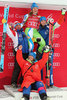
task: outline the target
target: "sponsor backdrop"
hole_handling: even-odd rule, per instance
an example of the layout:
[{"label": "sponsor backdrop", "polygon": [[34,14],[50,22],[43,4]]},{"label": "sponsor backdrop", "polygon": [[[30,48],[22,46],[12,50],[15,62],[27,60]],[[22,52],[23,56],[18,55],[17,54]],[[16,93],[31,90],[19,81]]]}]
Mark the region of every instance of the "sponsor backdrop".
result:
[{"label": "sponsor backdrop", "polygon": [[[67,26],[66,27],[67,23],[67,13],[65,16],[65,21],[59,28],[55,30],[54,41],[54,46],[55,48],[54,53],[55,51],[54,55],[53,68],[53,73],[54,85],[60,87],[67,87],[67,71],[66,60],[67,54],[66,50],[67,46],[66,42],[67,44],[67,38],[66,40],[67,34],[66,35],[67,31],[67,28],[66,30]],[[0,89],[2,89],[4,84],[9,84],[11,83],[11,79],[14,66],[14,59],[13,48],[13,44],[10,38],[7,35],[6,40],[6,42],[5,47],[6,45],[5,52],[4,67],[4,71],[2,72],[0,72]],[[22,22],[23,16],[27,13],[29,13],[30,9],[24,8],[16,8],[12,7],[14,8],[10,8],[9,12],[9,16],[8,21],[9,24],[12,23],[17,20],[21,22]],[[40,10],[39,8],[39,15],[47,17],[50,15],[55,19],[55,22],[59,19],[61,15],[61,11],[49,10]],[[3,18],[4,8],[5,7],[0,7],[0,56],[1,54],[1,48],[2,40],[3,26],[1,22],[2,18]],[[43,74],[44,80],[45,83],[45,69],[44,72],[44,76]]]}]

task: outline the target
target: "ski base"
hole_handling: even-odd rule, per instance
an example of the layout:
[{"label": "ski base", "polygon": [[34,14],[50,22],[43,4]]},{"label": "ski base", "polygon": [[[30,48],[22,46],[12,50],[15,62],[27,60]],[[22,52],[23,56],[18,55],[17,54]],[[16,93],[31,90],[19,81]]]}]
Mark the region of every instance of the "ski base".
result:
[{"label": "ski base", "polygon": [[7,22],[3,24],[3,31],[2,42],[1,53],[0,66],[0,72],[4,70],[4,56],[5,46],[5,42],[7,29],[7,24],[9,11],[9,6],[7,5],[5,5],[4,10],[4,18],[6,21]]}]

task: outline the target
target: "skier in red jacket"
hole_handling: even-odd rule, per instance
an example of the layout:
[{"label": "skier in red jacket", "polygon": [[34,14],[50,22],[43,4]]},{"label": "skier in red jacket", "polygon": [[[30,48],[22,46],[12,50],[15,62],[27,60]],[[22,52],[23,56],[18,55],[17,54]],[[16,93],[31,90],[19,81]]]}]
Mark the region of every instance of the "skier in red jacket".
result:
[{"label": "skier in red jacket", "polygon": [[22,52],[22,46],[19,46],[19,50],[17,50],[17,54],[16,57],[17,61],[20,66],[22,73],[22,74],[24,78],[23,82],[21,86],[22,89],[23,87],[23,98],[20,100],[29,100],[30,92],[31,90],[31,86],[34,82],[35,84],[35,86],[39,93],[39,95],[41,99],[42,100],[47,100],[47,96],[45,86],[41,79],[41,71],[40,73],[41,70],[44,66],[48,59],[49,51],[49,47],[46,48],[46,51],[45,49],[43,55],[42,59],[36,62],[35,63],[36,56],[34,52],[31,52],[26,60],[23,59]]}]

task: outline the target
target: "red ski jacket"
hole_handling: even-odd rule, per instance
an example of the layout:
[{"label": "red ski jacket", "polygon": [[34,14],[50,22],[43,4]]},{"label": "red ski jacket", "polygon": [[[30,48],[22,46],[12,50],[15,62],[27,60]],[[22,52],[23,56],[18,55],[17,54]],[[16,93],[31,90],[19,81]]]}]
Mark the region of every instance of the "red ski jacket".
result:
[{"label": "red ski jacket", "polygon": [[[24,86],[27,88],[33,83],[37,81],[43,81],[41,80],[41,70],[44,66],[48,59],[49,52],[48,53],[45,53],[44,51],[43,56],[41,60],[39,60],[38,62],[34,63],[34,65],[28,71],[27,70],[31,66],[31,63],[23,59],[22,52],[21,50],[17,50],[17,55],[16,55],[16,58],[19,65],[19,64],[22,72],[22,75],[24,75],[24,80],[23,80],[23,83],[22,83],[21,88],[23,88]],[[24,75],[25,72],[27,73]],[[26,71],[27,71],[27,72]]]}]

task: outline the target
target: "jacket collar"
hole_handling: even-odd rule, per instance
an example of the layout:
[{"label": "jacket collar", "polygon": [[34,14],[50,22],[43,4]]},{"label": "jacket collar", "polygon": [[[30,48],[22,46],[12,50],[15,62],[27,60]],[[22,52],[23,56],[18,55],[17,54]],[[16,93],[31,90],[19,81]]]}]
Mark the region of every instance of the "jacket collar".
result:
[{"label": "jacket collar", "polygon": [[39,27],[41,29],[45,29],[47,25],[42,26],[41,24]]},{"label": "jacket collar", "polygon": [[36,62],[37,62],[37,60],[33,61],[32,61],[27,58],[26,60],[32,64]]},{"label": "jacket collar", "polygon": [[22,32],[23,30],[23,29],[22,27],[19,31],[17,28],[17,32]]},{"label": "jacket collar", "polygon": [[32,64],[34,63],[29,59],[27,58],[26,60]]}]

